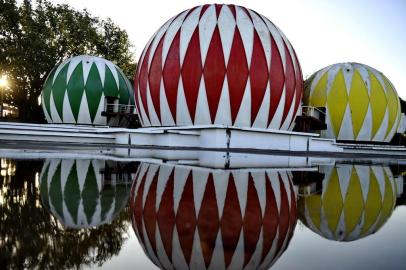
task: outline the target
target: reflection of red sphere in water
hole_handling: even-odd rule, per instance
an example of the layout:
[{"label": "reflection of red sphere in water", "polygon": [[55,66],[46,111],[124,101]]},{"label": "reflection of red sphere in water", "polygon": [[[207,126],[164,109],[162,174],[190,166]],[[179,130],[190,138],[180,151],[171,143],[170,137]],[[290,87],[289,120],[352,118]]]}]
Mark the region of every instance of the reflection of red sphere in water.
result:
[{"label": "reflection of red sphere in water", "polygon": [[138,113],[144,126],[172,126],[217,124],[244,127],[271,128],[286,130],[291,126],[299,110],[303,89],[302,75],[298,59],[290,43],[281,31],[265,17],[251,10],[236,5],[204,5],[187,10],[172,18],[157,31],[145,48],[138,62],[139,67],[135,76],[135,97]]},{"label": "reflection of red sphere in water", "polygon": [[254,268],[271,266],[285,250],[293,233],[296,222],[296,196],[289,173],[260,170],[214,170],[203,168],[145,164],[140,165],[136,180],[133,185],[130,200],[133,228],[148,257],[158,266],[165,269],[178,268],[205,269],[210,266],[214,269],[242,269],[248,265]]}]

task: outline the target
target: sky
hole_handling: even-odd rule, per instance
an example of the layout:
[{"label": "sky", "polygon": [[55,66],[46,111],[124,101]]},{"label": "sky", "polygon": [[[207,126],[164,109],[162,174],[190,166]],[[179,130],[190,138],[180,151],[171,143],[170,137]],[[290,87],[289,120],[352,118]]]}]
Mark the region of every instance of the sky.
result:
[{"label": "sky", "polygon": [[173,0],[169,1],[147,0],[138,1],[122,0],[51,0],[51,2],[68,4],[77,9],[86,9],[93,15],[102,18],[111,18],[114,22],[127,31],[134,48],[137,61],[144,47],[150,38],[159,27],[169,19],[184,10],[199,5],[209,3],[230,3],[247,7],[254,10],[268,18],[282,30],[296,50],[305,79],[313,73],[329,65],[342,62],[356,62],[366,64],[384,73],[394,85],[401,97],[406,100],[406,0],[332,0],[328,1],[318,0],[258,0],[254,1],[244,0],[231,1],[227,0],[218,1],[204,0]]}]

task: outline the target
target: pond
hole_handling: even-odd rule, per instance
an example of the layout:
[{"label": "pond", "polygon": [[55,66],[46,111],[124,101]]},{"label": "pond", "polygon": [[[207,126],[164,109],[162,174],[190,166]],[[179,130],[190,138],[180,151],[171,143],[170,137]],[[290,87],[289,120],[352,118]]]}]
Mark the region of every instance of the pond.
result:
[{"label": "pond", "polygon": [[390,269],[406,269],[406,193],[403,177],[406,167],[396,160],[390,163],[340,160],[321,160],[312,162],[298,163],[294,157],[275,157],[276,162],[267,165],[257,156],[249,161],[247,166],[216,168],[195,163],[148,159],[133,160],[73,158],[28,159],[15,157],[1,159],[0,193],[0,265],[2,269],[38,268],[165,269]]}]

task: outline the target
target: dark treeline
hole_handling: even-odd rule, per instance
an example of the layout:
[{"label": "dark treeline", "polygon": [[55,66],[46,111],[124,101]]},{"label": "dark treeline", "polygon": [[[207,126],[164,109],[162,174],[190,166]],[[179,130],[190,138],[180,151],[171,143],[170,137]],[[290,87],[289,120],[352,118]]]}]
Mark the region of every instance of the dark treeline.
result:
[{"label": "dark treeline", "polygon": [[0,0],[0,74],[7,75],[11,87],[4,92],[4,102],[15,105],[19,110],[19,121],[30,122],[41,122],[45,120],[38,102],[42,87],[47,75],[56,64],[72,56],[84,54],[99,56],[107,59],[118,65],[131,80],[135,71],[136,65],[131,44],[126,31],[120,28],[109,19],[104,20],[93,16],[86,10],[79,11],[72,8],[68,5],[56,5],[45,0],[25,0],[21,2],[14,0]]}]

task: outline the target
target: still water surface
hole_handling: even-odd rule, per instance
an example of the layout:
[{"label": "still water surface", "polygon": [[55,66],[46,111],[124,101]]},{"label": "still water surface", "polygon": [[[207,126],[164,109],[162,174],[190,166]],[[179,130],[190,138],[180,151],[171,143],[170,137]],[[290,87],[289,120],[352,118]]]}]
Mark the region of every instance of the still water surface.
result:
[{"label": "still water surface", "polygon": [[269,269],[406,269],[406,197],[401,168],[397,166],[362,164],[338,162],[303,168],[263,168],[217,169],[166,163],[131,162],[123,163],[114,161],[78,159],[18,160],[1,159],[0,196],[0,268],[10,269],[31,268],[42,268],[165,269]]}]

